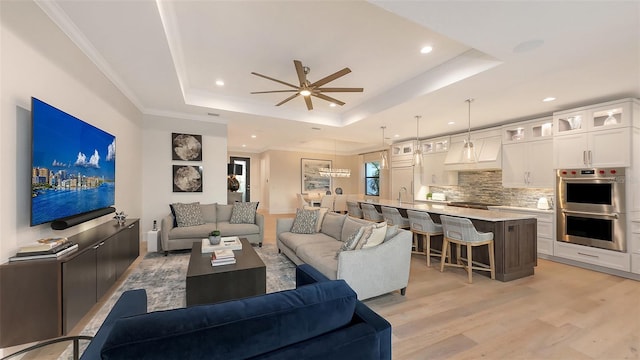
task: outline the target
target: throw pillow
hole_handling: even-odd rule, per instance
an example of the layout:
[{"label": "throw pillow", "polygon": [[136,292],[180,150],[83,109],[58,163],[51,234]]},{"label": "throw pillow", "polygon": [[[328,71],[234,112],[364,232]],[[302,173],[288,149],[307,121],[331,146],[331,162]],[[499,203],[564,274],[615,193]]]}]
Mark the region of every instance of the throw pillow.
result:
[{"label": "throw pillow", "polygon": [[372,230],[370,236],[362,239],[359,244],[359,248],[370,248],[376,246],[380,244],[384,241],[387,229],[387,222],[383,222],[371,226]]},{"label": "throw pillow", "polygon": [[176,223],[178,227],[184,227],[195,226],[204,224],[204,220],[202,214],[200,205],[199,201],[194,203],[185,204],[181,203],[177,203],[171,204],[175,214]]},{"label": "throw pillow", "polygon": [[234,202],[231,217],[229,223],[234,224],[244,224],[242,223],[251,224],[255,224],[255,220],[258,202]]},{"label": "throw pillow", "polygon": [[347,215],[342,215],[332,212],[328,212],[325,216],[322,222],[321,228],[321,232],[338,240],[345,241],[341,237],[342,227]]},{"label": "throw pillow", "polygon": [[291,233],[306,234],[311,234],[315,233],[316,225],[318,218],[319,210],[296,209],[296,216],[294,219],[293,224],[291,229]]},{"label": "throw pillow", "polygon": [[343,244],[340,249],[336,252],[335,259],[337,259],[342,251],[348,251],[356,249],[358,245],[363,238],[363,237],[368,236],[372,230],[372,226],[362,226],[359,230],[351,235],[347,240],[343,242]]},{"label": "throw pillow", "polygon": [[397,225],[390,225],[392,226],[387,226],[387,228],[385,236],[384,241],[387,241],[396,235],[399,231],[399,229]]},{"label": "throw pillow", "polygon": [[324,219],[326,213],[328,212],[329,208],[323,207],[314,207],[306,205],[302,207],[304,208],[302,209],[311,210],[319,210],[318,217],[316,224],[316,228],[315,232],[320,232],[323,219]]}]

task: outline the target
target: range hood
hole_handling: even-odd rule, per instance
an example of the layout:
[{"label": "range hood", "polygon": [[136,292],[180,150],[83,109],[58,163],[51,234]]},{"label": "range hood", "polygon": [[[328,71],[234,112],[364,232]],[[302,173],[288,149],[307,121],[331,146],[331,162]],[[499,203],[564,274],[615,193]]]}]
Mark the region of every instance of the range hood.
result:
[{"label": "range hood", "polygon": [[[486,136],[488,137],[472,136],[471,139],[475,148],[478,161],[475,163],[464,163],[462,157],[464,143],[463,138],[460,138],[461,141],[455,141],[453,136],[451,144],[444,162],[444,168],[448,171],[465,171],[488,170],[498,170],[502,169],[501,153],[502,145],[501,137],[498,132],[498,136]],[[485,133],[482,135],[489,135]]]}]

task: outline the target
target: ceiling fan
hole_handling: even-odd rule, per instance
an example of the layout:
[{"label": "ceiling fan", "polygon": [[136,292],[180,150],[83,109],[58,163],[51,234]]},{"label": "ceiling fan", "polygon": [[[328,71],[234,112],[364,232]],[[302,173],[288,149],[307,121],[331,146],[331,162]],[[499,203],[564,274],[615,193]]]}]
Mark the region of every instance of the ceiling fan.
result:
[{"label": "ceiling fan", "polygon": [[322,87],[322,86],[351,72],[350,68],[345,68],[336,72],[317,81],[312,83],[306,78],[310,71],[310,68],[302,65],[302,62],[298,60],[293,60],[300,85],[295,85],[264,75],[252,71],[251,74],[270,80],[274,81],[292,88],[288,90],[279,90],[251,92],[251,94],[255,94],[287,92],[294,92],[294,94],[275,105],[279,106],[295,98],[301,94],[305,101],[308,110],[313,110],[311,96],[319,98],[341,106],[346,103],[329,96],[322,93],[335,92],[362,92],[364,88],[352,88]]}]

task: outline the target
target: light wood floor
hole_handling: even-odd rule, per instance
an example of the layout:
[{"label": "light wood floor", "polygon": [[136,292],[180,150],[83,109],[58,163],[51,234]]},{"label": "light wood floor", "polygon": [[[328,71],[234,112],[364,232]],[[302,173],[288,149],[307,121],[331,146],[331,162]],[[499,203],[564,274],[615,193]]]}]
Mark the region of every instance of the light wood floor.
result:
[{"label": "light wood floor", "polygon": [[[506,283],[491,280],[487,277],[474,273],[474,284],[467,284],[465,270],[448,268],[443,273],[439,273],[439,261],[432,261],[432,268],[426,268],[425,256],[413,255],[409,285],[405,297],[396,292],[368,300],[366,304],[387,319],[392,324],[393,359],[640,359],[640,282],[544,260],[539,260],[533,276]],[[275,225],[277,217],[290,217],[294,215],[265,215],[265,243],[275,243]],[[80,331],[92,316],[92,312],[73,330],[74,334]],[[37,358],[56,358],[43,356]]]}]

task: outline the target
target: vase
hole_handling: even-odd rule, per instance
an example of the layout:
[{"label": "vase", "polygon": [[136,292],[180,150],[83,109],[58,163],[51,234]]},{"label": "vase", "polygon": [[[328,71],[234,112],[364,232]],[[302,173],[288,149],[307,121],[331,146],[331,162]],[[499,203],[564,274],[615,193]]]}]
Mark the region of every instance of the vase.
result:
[{"label": "vase", "polygon": [[210,236],[208,237],[210,245],[216,245],[220,243],[221,237],[222,236]]}]

